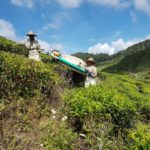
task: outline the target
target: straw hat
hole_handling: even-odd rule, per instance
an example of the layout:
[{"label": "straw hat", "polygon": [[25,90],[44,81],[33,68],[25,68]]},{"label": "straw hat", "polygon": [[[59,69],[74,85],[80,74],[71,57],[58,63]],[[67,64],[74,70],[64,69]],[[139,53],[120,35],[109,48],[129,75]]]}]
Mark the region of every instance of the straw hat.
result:
[{"label": "straw hat", "polygon": [[37,36],[33,31],[29,31],[27,34],[27,36]]},{"label": "straw hat", "polygon": [[87,58],[89,59],[85,62],[88,63],[86,62],[90,62],[94,64],[95,64],[95,62],[93,58]]}]

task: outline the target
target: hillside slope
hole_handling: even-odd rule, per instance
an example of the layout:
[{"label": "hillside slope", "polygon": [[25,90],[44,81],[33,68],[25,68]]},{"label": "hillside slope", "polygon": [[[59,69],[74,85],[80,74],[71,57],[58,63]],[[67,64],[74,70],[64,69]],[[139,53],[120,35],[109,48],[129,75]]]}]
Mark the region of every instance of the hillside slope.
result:
[{"label": "hillside slope", "polygon": [[104,71],[111,72],[120,72],[124,71],[129,72],[136,72],[147,71],[149,70],[150,72],[150,47],[149,49],[141,50],[143,51],[138,51],[138,52],[126,55],[123,59],[118,62],[117,64],[113,65],[112,66],[105,69],[104,70]]},{"label": "hillside slope", "polygon": [[110,56],[107,54],[93,54],[85,53],[79,52],[81,53],[76,53],[72,55],[75,56],[84,60],[85,62],[88,58],[93,57],[96,63],[97,64],[101,62],[102,62],[106,61],[111,60],[111,56]]},{"label": "hillside slope", "polygon": [[51,115],[51,108],[60,106],[61,100],[60,94],[61,88],[62,81],[55,70],[55,65],[41,63],[39,62],[35,62],[24,57],[23,56],[1,51],[0,52],[0,114],[1,128],[0,132],[1,136],[0,145],[0,149],[43,149],[40,146],[40,131],[42,130],[38,129],[38,125],[43,122],[44,118],[48,118],[46,117]]},{"label": "hillside slope", "polygon": [[87,88],[72,88],[65,86],[65,81],[62,77],[61,74],[64,69],[59,67],[53,62],[49,62],[49,57],[46,55],[43,56],[45,63],[41,62],[36,62],[23,56],[8,52],[0,51],[0,131],[0,149],[19,149],[56,150],[86,150],[91,149],[95,150],[100,149],[121,150],[150,149],[150,85],[147,79],[138,78],[134,75],[121,75],[99,72],[98,75],[101,79],[101,84]]}]

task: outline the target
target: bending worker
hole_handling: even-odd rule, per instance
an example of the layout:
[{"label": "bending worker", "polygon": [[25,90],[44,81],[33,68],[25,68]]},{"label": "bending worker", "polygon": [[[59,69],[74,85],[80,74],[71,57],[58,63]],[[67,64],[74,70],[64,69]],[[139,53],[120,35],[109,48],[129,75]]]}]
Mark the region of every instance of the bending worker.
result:
[{"label": "bending worker", "polygon": [[30,31],[27,33],[28,38],[29,37],[25,43],[25,45],[29,50],[29,58],[37,61],[41,61],[40,53],[41,51],[40,45],[38,41],[36,39],[35,41],[35,36],[37,36],[34,32]]},{"label": "bending worker", "polygon": [[93,58],[89,58],[86,62],[87,64],[87,68],[86,66],[87,73],[85,81],[85,87],[87,87],[91,85],[95,85],[96,84],[97,70],[95,66],[95,62]]}]

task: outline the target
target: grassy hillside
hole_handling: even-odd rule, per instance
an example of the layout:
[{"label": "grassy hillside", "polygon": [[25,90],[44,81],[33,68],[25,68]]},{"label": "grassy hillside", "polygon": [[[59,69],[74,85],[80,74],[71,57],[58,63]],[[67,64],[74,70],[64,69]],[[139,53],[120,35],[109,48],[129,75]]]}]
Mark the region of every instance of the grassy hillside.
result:
[{"label": "grassy hillside", "polygon": [[25,46],[21,44],[17,44],[17,43],[11,40],[9,40],[5,38],[0,36],[0,50],[2,50],[8,52],[15,53],[20,55],[27,56],[28,55],[28,51],[26,47]]},{"label": "grassy hillside", "polygon": [[77,132],[85,134],[85,138],[80,141],[87,149],[98,149],[101,145],[105,149],[141,149],[146,149],[150,148],[150,136],[149,132],[150,110],[150,85],[136,80],[132,76],[124,75],[115,75],[103,73],[102,75],[104,79],[100,85],[87,88],[76,89],[71,92],[69,90],[65,98],[65,102],[67,106],[68,114],[71,118],[76,118],[72,125]]},{"label": "grassy hillside", "polygon": [[61,97],[60,96],[60,91],[59,91],[61,80],[55,70],[54,66],[36,62],[29,60],[25,57],[14,54],[4,52],[0,52],[0,106],[1,118],[0,116],[1,122],[1,142],[0,140],[1,149],[28,149],[28,147],[35,148],[40,146],[37,143],[39,138],[36,136],[39,131],[36,131],[37,124],[39,124],[41,120],[45,117],[50,115],[50,108],[59,105]]},{"label": "grassy hillside", "polygon": [[121,61],[116,64],[111,66],[111,67],[104,69],[104,71],[113,72],[120,72],[124,71],[129,72],[137,72],[146,71],[150,70],[150,49],[144,49],[146,50],[139,51],[135,53],[126,55]]},{"label": "grassy hillside", "polygon": [[[65,68],[59,67],[53,62],[49,62],[49,56],[42,55],[44,62],[35,62],[21,55],[0,51],[0,127],[1,125],[0,133],[1,137],[0,144],[0,149],[27,149],[50,150],[87,150],[91,149],[95,150],[99,149],[120,150],[134,150],[139,149],[146,150],[150,149],[150,78],[149,71],[141,72],[137,76],[136,74],[126,75],[121,75],[99,72],[99,77],[102,81],[99,85],[86,88],[71,88],[66,86],[67,78],[63,79],[61,75]],[[145,58],[141,60],[143,62]]]},{"label": "grassy hillside", "polygon": [[96,54],[82,53],[80,53],[82,52],[78,53],[72,55],[75,56],[84,60],[85,62],[88,58],[93,57],[97,65],[98,64],[101,62],[102,62],[106,61],[111,60],[111,56],[110,56],[107,54],[98,54],[94,55]]}]

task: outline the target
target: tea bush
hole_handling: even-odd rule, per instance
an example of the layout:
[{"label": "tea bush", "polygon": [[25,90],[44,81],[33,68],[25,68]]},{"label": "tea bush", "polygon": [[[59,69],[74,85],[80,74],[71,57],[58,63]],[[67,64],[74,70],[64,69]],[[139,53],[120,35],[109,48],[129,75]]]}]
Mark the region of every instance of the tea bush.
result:
[{"label": "tea bush", "polygon": [[129,137],[131,141],[132,145],[131,143],[130,149],[133,150],[140,150],[138,149],[143,150],[149,150],[150,148],[150,124],[144,125],[146,124],[139,123],[138,125],[137,123],[136,129],[132,130],[129,135]]},{"label": "tea bush", "polygon": [[25,56],[28,56],[28,50],[25,46],[21,44],[17,44],[16,42],[12,41],[0,36],[0,51],[4,51],[14,53]]},{"label": "tea bush", "polygon": [[[45,54],[41,54],[43,62],[36,62],[23,57],[28,55],[24,46],[18,45],[14,42],[0,37],[0,49],[4,51],[0,51],[0,116],[1,126],[0,135],[1,133],[0,149],[64,149],[101,149],[120,150],[124,149],[128,150],[137,149],[146,150],[150,148],[150,139],[149,135],[150,127],[149,123],[150,119],[150,95],[149,72],[142,73],[140,74],[122,75],[103,73],[98,72],[98,75],[102,80],[101,84],[87,88],[74,88],[67,85],[69,79],[67,75],[65,79],[64,77],[65,73],[69,70],[59,66],[53,61],[51,57]],[[57,110],[59,105],[60,107],[56,114],[52,114],[51,110],[54,106]],[[69,118],[65,121],[61,121],[64,114]],[[65,87],[68,87],[68,91],[64,92]],[[60,95],[63,95],[64,101]],[[59,98],[61,100],[58,105]]]},{"label": "tea bush", "polygon": [[107,120],[108,119],[111,119],[112,123],[119,128],[127,128],[132,127],[132,123],[133,124],[137,114],[136,113],[137,110],[136,109],[134,102],[130,101],[127,97],[123,95],[112,91],[108,91],[100,86],[96,87],[97,86],[95,86],[85,89],[79,89],[68,96],[68,93],[67,96],[65,99],[66,104],[70,106],[67,107],[71,110],[68,111],[72,114],[71,115],[76,117],[83,118],[88,115],[93,115],[96,117],[100,118],[105,116]]},{"label": "tea bush", "polygon": [[1,127],[0,134],[2,135],[2,139],[0,142],[0,149],[28,149],[28,147],[35,149],[40,149],[40,144],[38,144],[40,137],[39,138],[40,132],[37,128],[40,118],[49,116],[51,107],[55,107],[61,104],[60,88],[61,80],[58,76],[57,72],[55,70],[55,66],[50,64],[45,64],[41,62],[36,62],[34,61],[19,55],[1,51],[0,54],[0,113]]},{"label": "tea bush", "polygon": [[[136,147],[138,143],[134,142],[132,143],[128,135],[130,134],[130,130],[132,130],[136,127],[136,123],[141,121],[142,122],[149,122],[150,98],[150,92],[149,94],[150,84],[142,84],[142,82],[134,79],[128,75],[121,75],[123,76],[113,74],[101,73],[105,77],[103,81],[100,85],[92,86],[88,88],[81,88],[72,90],[67,92],[64,98],[65,102],[66,110],[72,121],[70,122],[75,128],[80,122],[80,128],[78,128],[78,132],[84,132],[89,143],[93,143],[90,148],[95,148],[97,142],[98,146],[100,143],[105,147],[109,147],[109,149],[113,149],[116,145],[116,149],[127,149],[131,147]],[[107,128],[104,135],[102,136],[99,128],[105,124]],[[100,138],[101,142],[96,140],[98,138]],[[148,130],[144,131],[148,133]]]},{"label": "tea bush", "polygon": [[42,134],[41,137],[41,143],[42,143],[45,150],[51,150],[49,149],[58,150],[69,150],[73,149],[73,143],[76,138],[77,138],[77,134],[73,133],[71,129],[68,129],[66,122],[63,122],[60,118],[58,121],[58,118],[54,119],[55,118],[45,118],[39,125],[39,129]]},{"label": "tea bush", "polygon": [[0,68],[0,83],[1,81],[0,88],[0,98],[7,98],[11,96],[18,97],[18,96],[25,97],[31,97],[35,95],[37,90],[41,93],[45,94],[50,95],[52,90],[55,86],[59,79],[56,72],[55,73],[54,68],[51,64],[47,65],[43,63],[33,61],[28,59],[21,56],[17,56],[17,55],[4,52],[0,52],[0,63],[1,61]]}]

